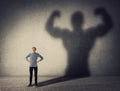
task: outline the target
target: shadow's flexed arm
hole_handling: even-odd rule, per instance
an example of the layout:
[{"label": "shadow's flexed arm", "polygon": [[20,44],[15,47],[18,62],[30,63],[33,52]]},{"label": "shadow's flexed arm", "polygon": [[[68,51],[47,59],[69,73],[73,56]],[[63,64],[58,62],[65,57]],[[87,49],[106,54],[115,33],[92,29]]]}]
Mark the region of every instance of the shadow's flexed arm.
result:
[{"label": "shadow's flexed arm", "polygon": [[98,25],[98,26],[91,28],[89,33],[97,37],[101,37],[105,35],[110,31],[113,26],[113,24],[112,20],[110,16],[107,12],[105,8],[101,7],[94,10],[96,11],[94,12],[96,16],[101,16],[103,23]]},{"label": "shadow's flexed arm", "polygon": [[49,34],[56,38],[61,37],[62,33],[61,29],[57,27],[54,27],[54,22],[56,18],[60,17],[60,11],[56,10],[57,11],[53,11],[53,12],[49,18],[48,19],[48,20],[46,24],[46,29]]}]

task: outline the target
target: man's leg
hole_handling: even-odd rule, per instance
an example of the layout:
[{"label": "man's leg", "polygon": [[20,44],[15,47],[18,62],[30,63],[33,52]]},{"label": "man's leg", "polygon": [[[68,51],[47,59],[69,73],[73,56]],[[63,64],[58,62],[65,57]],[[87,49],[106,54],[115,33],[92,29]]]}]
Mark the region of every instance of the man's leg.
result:
[{"label": "man's leg", "polygon": [[30,67],[29,70],[30,75],[29,80],[29,85],[33,84],[32,83],[32,79],[33,73],[33,67]]},{"label": "man's leg", "polygon": [[37,79],[38,67],[35,67],[34,70],[35,81],[35,85],[37,85]]}]

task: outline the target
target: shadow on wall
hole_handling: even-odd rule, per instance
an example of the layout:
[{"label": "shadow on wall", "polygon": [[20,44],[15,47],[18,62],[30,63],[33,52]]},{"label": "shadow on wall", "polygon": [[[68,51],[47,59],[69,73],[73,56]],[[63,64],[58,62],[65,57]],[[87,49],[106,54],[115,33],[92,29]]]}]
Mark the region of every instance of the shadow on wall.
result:
[{"label": "shadow on wall", "polygon": [[73,31],[71,33],[70,31],[66,29],[62,30],[58,27],[54,27],[53,28],[55,19],[60,17],[60,11],[57,10],[52,13],[49,18],[46,24],[46,29],[49,34],[55,38],[61,38],[63,42],[63,44],[67,52],[68,57],[67,66],[65,73],[65,76],[63,77],[58,78],[51,80],[45,82],[39,83],[39,86],[45,85],[58,82],[69,80],[74,78],[78,78],[90,76],[90,74],[88,62],[89,54],[91,50],[94,46],[94,44],[96,40],[96,38],[102,37],[106,35],[110,30],[113,26],[113,24],[111,18],[107,12],[105,8],[101,7],[96,9],[95,8],[94,14],[97,16],[101,16],[102,18],[103,23],[98,25],[98,26],[90,28],[86,31],[85,31],[82,29],[84,21],[84,17],[82,12],[78,11],[73,13],[71,17],[71,23],[73,27]]},{"label": "shadow on wall", "polygon": [[90,74],[88,66],[88,62],[89,54],[91,50],[94,45],[96,38],[101,37],[108,33],[112,26],[112,21],[106,10],[103,8],[97,8],[95,11],[95,15],[100,15],[102,17],[103,23],[104,24],[99,24],[98,26],[88,29],[85,33],[82,28],[84,21],[84,17],[82,13],[78,11],[74,13],[73,14],[71,18],[71,22],[74,30],[72,31],[74,32],[68,32],[70,31],[66,29],[62,30],[61,29],[57,27],[53,27],[55,18],[60,17],[60,11],[54,11],[49,18],[46,25],[46,29],[49,34],[55,38],[61,38],[63,41],[63,43],[68,55],[68,60],[66,72],[66,76],[70,76],[71,77],[76,76],[81,77],[90,76]]}]

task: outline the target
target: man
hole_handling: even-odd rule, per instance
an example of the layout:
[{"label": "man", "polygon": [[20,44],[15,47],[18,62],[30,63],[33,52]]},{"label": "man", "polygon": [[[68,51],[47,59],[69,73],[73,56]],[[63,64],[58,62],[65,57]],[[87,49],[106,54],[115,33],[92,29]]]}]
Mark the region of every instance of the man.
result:
[{"label": "man", "polygon": [[[43,58],[40,54],[36,52],[36,47],[32,47],[32,51],[34,52],[28,54],[26,57],[26,59],[29,63],[30,62],[29,72],[30,74],[29,81],[29,85],[27,86],[31,86],[32,82],[32,79],[33,71],[34,69],[35,82],[35,86],[37,86],[37,73],[38,69],[37,64],[38,63],[43,60]],[[41,58],[38,60],[36,59]],[[29,59],[28,60],[28,58],[29,58]]]}]

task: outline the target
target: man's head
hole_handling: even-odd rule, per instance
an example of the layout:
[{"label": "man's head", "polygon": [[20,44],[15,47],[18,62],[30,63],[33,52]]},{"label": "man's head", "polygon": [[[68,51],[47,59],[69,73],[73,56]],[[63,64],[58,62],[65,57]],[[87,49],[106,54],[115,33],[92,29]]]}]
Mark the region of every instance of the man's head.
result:
[{"label": "man's head", "polygon": [[74,30],[81,29],[83,25],[84,21],[84,17],[82,12],[78,11],[74,13],[73,13],[71,18],[71,22],[74,29]]},{"label": "man's head", "polygon": [[36,47],[32,47],[33,52],[36,52]]}]

